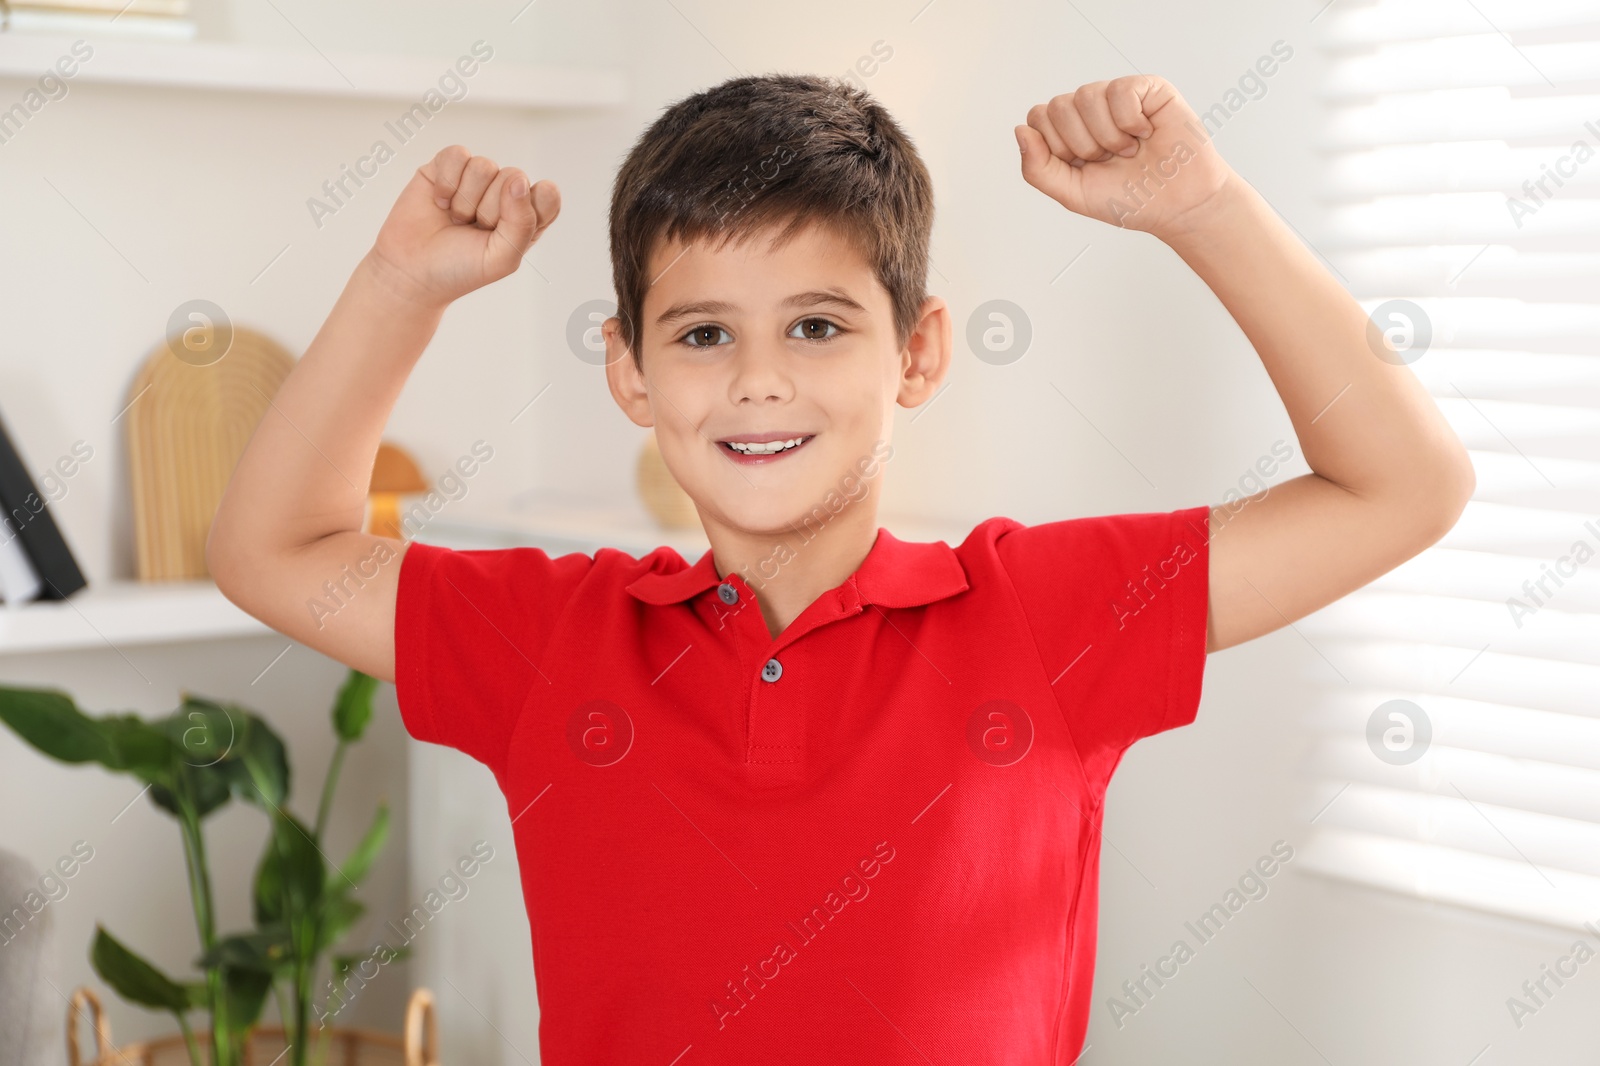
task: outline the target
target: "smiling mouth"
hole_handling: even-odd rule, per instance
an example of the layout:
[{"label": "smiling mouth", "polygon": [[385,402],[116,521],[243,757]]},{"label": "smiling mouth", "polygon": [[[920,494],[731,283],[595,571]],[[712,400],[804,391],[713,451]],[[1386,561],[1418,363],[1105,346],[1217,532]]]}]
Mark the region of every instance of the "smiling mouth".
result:
[{"label": "smiling mouth", "polygon": [[814,435],[803,435],[792,438],[765,442],[745,442],[719,441],[718,446],[733,455],[743,459],[763,459],[786,455],[797,450],[813,439]]}]

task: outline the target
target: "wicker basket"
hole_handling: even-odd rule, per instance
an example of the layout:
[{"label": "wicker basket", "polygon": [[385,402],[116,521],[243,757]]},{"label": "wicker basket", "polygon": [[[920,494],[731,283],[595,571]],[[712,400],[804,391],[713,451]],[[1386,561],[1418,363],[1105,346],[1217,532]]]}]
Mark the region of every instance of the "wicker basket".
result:
[{"label": "wicker basket", "polygon": [[[317,1041],[326,1041],[326,1066],[438,1066],[434,997],[426,988],[415,989],[407,1005],[403,1037],[359,1028],[333,1027],[317,1034]],[[89,989],[81,986],[72,994],[67,1020],[68,1066],[189,1066],[188,1051],[182,1034],[176,1034],[115,1048],[99,998]],[[257,1026],[244,1046],[243,1066],[270,1066],[281,1061],[285,1049],[284,1030],[278,1026]],[[86,1016],[94,1027],[94,1055],[86,1060],[80,1052],[76,1018]],[[195,1037],[200,1046],[203,1061],[209,1063],[209,1032],[196,1030]]]}]

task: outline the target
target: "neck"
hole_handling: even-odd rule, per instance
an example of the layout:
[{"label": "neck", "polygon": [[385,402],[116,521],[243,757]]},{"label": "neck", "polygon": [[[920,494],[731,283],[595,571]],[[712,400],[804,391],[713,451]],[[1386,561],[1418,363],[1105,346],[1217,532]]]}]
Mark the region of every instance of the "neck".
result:
[{"label": "neck", "polygon": [[819,528],[814,522],[786,530],[783,534],[752,532],[702,517],[719,578],[737,572],[753,591],[770,634],[775,638],[823,594],[843,584],[858,569],[875,542],[877,531],[877,501],[874,494],[850,503]]}]

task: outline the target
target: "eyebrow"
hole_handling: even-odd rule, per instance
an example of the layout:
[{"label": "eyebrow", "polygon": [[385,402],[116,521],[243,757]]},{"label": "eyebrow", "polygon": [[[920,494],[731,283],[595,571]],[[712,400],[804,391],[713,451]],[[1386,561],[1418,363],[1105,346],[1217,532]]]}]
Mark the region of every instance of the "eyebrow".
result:
[{"label": "eyebrow", "polygon": [[[867,313],[864,307],[841,290],[816,290],[795,294],[782,301],[778,306],[785,308],[823,304],[836,306],[847,311]],[[666,309],[656,320],[656,326],[662,326],[679,319],[700,315],[716,315],[725,314],[737,309],[735,305],[726,301],[696,301],[676,304]]]}]

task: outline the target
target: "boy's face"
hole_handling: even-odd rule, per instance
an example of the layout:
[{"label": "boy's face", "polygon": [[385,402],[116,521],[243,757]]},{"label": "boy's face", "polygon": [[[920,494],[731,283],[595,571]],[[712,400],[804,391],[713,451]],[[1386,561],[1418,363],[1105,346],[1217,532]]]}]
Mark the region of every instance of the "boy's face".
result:
[{"label": "boy's face", "polygon": [[[608,384],[623,411],[638,425],[653,427],[667,467],[696,504],[703,522],[754,534],[794,535],[805,519],[831,521],[830,493],[858,508],[882,478],[896,404],[913,408],[933,396],[947,374],[952,328],[944,300],[930,296],[905,347],[897,346],[890,298],[868,263],[851,244],[827,227],[810,225],[779,249],[771,245],[771,230],[713,250],[705,244],[664,243],[653,252],[638,334],[644,374],[640,375],[622,342],[615,317],[605,322]],[[803,441],[778,454],[744,455],[727,442],[753,438]]]}]

